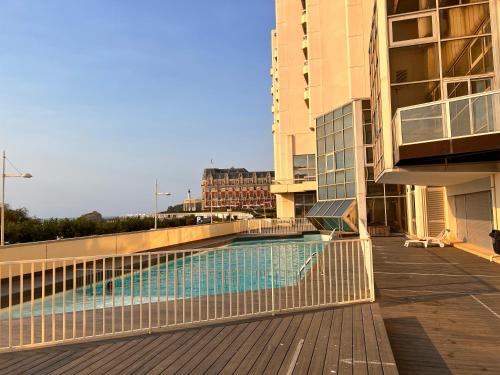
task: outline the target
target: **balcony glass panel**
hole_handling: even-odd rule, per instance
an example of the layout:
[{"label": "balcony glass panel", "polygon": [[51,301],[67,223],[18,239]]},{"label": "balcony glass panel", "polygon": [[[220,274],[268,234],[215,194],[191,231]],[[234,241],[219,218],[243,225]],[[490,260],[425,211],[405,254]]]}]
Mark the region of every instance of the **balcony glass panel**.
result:
[{"label": "balcony glass panel", "polygon": [[404,144],[418,142],[441,139],[446,136],[443,118],[443,104],[435,104],[427,106],[415,108],[401,111],[401,129],[402,143]]}]

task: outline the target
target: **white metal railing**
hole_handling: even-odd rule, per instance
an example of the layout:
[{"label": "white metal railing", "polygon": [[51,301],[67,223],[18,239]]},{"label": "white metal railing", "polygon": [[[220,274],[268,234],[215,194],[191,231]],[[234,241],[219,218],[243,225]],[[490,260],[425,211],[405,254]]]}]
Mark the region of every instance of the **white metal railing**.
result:
[{"label": "white metal railing", "polygon": [[317,231],[313,224],[306,218],[282,218],[280,219],[258,219],[248,220],[246,226],[245,226],[247,234],[257,234],[278,235],[299,234],[306,232]]},{"label": "white metal railing", "polygon": [[308,182],[315,182],[316,180],[316,176],[305,176],[299,178],[299,177],[291,179],[276,179],[272,180],[272,184],[275,185],[281,185],[298,184]]},{"label": "white metal railing", "polygon": [[500,132],[500,120],[498,116],[500,109],[500,90],[484,92],[477,94],[427,103],[398,109],[393,119],[393,125],[394,141],[397,146],[433,141],[444,140]]},{"label": "white metal railing", "polygon": [[[0,325],[0,351],[10,351],[21,348],[44,346],[111,336],[224,321],[289,311],[373,301],[374,295],[371,240],[352,239],[332,242],[303,242],[145,253],[115,256],[72,258],[0,263],[1,294]],[[14,277],[15,272],[25,276]]]}]

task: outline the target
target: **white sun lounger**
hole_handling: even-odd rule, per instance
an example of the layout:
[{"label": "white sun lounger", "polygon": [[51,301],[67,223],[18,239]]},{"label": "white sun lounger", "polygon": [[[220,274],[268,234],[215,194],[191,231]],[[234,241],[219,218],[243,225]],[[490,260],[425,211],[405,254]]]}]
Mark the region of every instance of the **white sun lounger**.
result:
[{"label": "white sun lounger", "polygon": [[449,229],[444,229],[438,236],[434,237],[426,237],[419,239],[410,239],[406,240],[404,246],[408,248],[410,244],[423,244],[426,249],[430,244],[440,245],[438,246],[442,248],[446,245],[444,241],[446,240],[447,236],[450,231]]}]

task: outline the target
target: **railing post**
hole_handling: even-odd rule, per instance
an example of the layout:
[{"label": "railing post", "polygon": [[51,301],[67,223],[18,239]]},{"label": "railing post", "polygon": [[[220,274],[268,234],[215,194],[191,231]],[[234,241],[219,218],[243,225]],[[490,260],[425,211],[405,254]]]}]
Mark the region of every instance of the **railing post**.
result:
[{"label": "railing post", "polygon": [[272,313],[274,316],[275,308],[275,303],[274,276],[274,264],[273,247],[271,244],[270,251],[271,273],[271,284],[272,299],[271,301]]}]

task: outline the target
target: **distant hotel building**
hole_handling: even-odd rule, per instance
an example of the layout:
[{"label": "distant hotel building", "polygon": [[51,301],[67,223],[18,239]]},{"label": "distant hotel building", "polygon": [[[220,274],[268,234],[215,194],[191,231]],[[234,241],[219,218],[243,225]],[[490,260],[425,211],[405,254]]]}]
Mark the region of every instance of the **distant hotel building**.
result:
[{"label": "distant hotel building", "polygon": [[244,168],[237,168],[223,169],[213,168],[204,170],[202,182],[202,206],[203,210],[218,209],[239,209],[276,208],[275,198],[271,191],[270,187],[274,177],[274,171],[250,172]]}]

